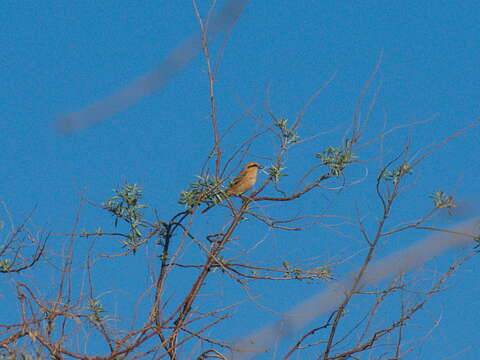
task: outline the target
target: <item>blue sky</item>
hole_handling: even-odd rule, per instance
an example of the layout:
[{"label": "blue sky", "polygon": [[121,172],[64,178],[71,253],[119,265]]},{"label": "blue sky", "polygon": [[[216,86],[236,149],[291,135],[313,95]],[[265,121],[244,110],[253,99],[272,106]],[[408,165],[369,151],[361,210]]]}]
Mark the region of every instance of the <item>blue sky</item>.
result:
[{"label": "blue sky", "polygon": [[[37,227],[59,234],[71,230],[81,194],[99,204],[124,180],[143,186],[146,202],[157,210],[160,217],[168,218],[183,208],[177,203],[179,195],[198,174],[212,146],[208,84],[204,59],[198,56],[159,91],[111,119],[67,137],[54,132],[53,120],[62,114],[82,108],[106,96],[158,65],[177,44],[199,28],[190,2],[166,1],[119,2],[44,1],[1,2],[0,9],[0,59],[2,78],[0,93],[2,167],[0,198],[17,224],[36,206],[33,221]],[[333,79],[308,110],[298,131],[302,139],[323,131],[329,133],[292,149],[287,159],[284,189],[292,189],[298,174],[313,165],[310,156],[340,142],[351,121],[360,92],[381,56],[380,70],[361,110],[364,116],[378,86],[379,94],[365,133],[365,141],[377,136],[387,120],[387,129],[435,117],[430,123],[398,131],[385,139],[384,162],[396,157],[409,137],[412,153],[421,152],[479,117],[480,66],[480,6],[475,1],[447,2],[269,1],[250,2],[230,36],[222,58],[216,88],[220,133],[250,107],[257,120],[245,116],[224,139],[225,160],[232,154],[232,149],[271,121],[264,107],[267,97],[273,114],[293,120],[313,92],[334,75]],[[477,335],[479,331],[477,258],[472,258],[448,284],[448,290],[438,296],[414,325],[414,334],[424,325],[428,330],[437,317],[442,317],[439,327],[410,356],[414,358],[476,359],[480,351]],[[409,178],[409,187],[395,209],[396,223],[420,216],[431,207],[430,193],[439,188],[474,206],[479,194],[478,128],[474,128],[425,160]],[[296,261],[317,255],[326,261],[345,257],[365,247],[354,227],[347,229],[348,238],[317,225],[301,233],[271,232],[252,220],[238,236],[243,239],[253,232],[257,237],[231,247],[232,254],[264,237],[259,254],[251,253],[251,261]],[[379,169],[378,142],[357,155],[365,163],[347,173],[348,183],[366,177],[364,182],[341,192],[319,192],[317,196],[285,206],[262,204],[261,212],[277,216],[302,212],[354,216],[357,206],[372,227],[380,213],[378,199],[374,197],[375,171]],[[155,257],[144,253],[116,263],[100,262],[96,288],[107,305],[128,308],[128,304],[118,305],[121,292],[111,290],[133,287],[127,298],[134,304],[137,295],[149,281],[144,259],[155,267]],[[277,287],[257,289],[277,313],[287,311],[292,304],[321,290],[324,284],[293,284],[288,296]],[[275,319],[274,315],[253,305],[239,310],[242,315],[231,336],[241,336]],[[79,227],[90,232],[97,228],[114,229],[111,217],[95,207],[84,208]],[[258,139],[247,158],[269,165],[276,149],[271,136]],[[209,290],[221,292],[223,305],[246,293],[220,275],[207,285]],[[229,218],[225,210],[216,209],[197,224],[200,233],[212,231]],[[414,232],[410,238],[402,233],[380,251],[385,255],[424,236]],[[422,276],[445,269],[458,252],[439,257],[425,266]],[[114,253],[122,250],[114,240],[103,239],[97,242],[98,252]],[[193,245],[184,259],[199,261],[203,253]],[[53,236],[48,251],[58,252],[65,238]],[[353,261],[333,271],[339,277],[357,263]],[[219,43],[214,43],[211,52],[218,56]],[[2,211],[0,218],[7,223],[7,211]],[[437,225],[449,221],[439,217]],[[80,242],[80,255],[86,245]]]}]

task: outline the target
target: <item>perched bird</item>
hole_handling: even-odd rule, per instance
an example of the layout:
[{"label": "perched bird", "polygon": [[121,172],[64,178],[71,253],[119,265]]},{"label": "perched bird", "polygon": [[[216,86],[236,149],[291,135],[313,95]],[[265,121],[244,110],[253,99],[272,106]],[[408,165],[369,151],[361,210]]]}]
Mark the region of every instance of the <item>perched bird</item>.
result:
[{"label": "perched bird", "polygon": [[[234,179],[224,193],[228,196],[239,196],[246,192],[254,186],[256,182],[257,175],[258,169],[264,168],[255,162],[248,162],[242,170]],[[216,205],[212,204],[201,212],[204,213]]]},{"label": "perched bird", "polygon": [[248,162],[243,169],[234,179],[230,184],[225,193],[229,196],[238,196],[244,193],[250,189],[255,185],[257,176],[257,171],[262,168],[258,163],[254,162]]}]

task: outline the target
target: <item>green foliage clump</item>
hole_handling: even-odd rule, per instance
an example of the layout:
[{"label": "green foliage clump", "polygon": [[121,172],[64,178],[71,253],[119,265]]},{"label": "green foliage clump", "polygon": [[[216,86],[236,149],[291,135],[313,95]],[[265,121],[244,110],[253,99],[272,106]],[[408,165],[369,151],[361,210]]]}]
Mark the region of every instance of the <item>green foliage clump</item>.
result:
[{"label": "green foliage clump", "polygon": [[447,209],[448,213],[451,215],[454,208],[458,207],[457,206],[454,201],[454,199],[452,195],[445,195],[447,194],[440,190],[439,191],[435,191],[433,195],[429,196],[434,200],[434,207],[438,209]]},{"label": "green foliage clump", "polygon": [[334,147],[330,146],[325,150],[321,153],[317,153],[316,157],[321,159],[323,165],[327,166],[329,169],[332,176],[338,177],[341,175],[347,166],[349,164],[355,161],[356,157],[351,150],[351,146],[349,146],[349,142],[347,141],[345,146],[341,147]]},{"label": "green foliage clump", "polygon": [[300,136],[294,131],[293,127],[289,128],[288,125],[288,119],[283,117],[279,119],[276,118],[273,114],[274,113],[270,113],[270,114],[274,121],[274,126],[278,128],[281,132],[282,142],[282,149],[285,149],[290,145],[299,141],[300,141]]},{"label": "green foliage clump", "polygon": [[117,226],[120,219],[124,221],[130,226],[130,233],[125,235],[127,239],[124,243],[124,245],[134,250],[141,239],[142,233],[140,229],[143,225],[143,215],[141,209],[147,208],[147,206],[139,203],[139,200],[143,197],[142,190],[135,184],[131,185],[127,183],[123,186],[113,191],[117,194],[102,204],[103,208],[113,214],[115,218],[115,226]]},{"label": "green foliage clump", "polygon": [[283,261],[282,265],[285,269],[284,274],[284,278],[290,279],[303,280],[328,280],[334,278],[330,270],[325,268],[320,268],[309,270],[304,270],[297,268],[292,268],[287,261]]},{"label": "green foliage clump", "polygon": [[179,203],[183,205],[188,209],[191,209],[203,203],[210,205],[215,205],[219,203],[227,197],[221,186],[221,183],[213,176],[207,175],[202,177],[197,175],[197,181],[190,184],[188,190],[181,191]]},{"label": "green foliage clump", "polygon": [[286,118],[282,118],[278,119],[275,119],[274,125],[282,131],[283,145],[286,147],[291,144],[293,144],[300,141],[300,137],[293,129],[288,127],[288,119]]},{"label": "green foliage clump", "polygon": [[95,299],[90,301],[89,306],[90,314],[88,315],[88,319],[92,322],[101,322],[102,320],[102,314],[106,311],[102,304],[97,300]]},{"label": "green foliage clump", "polygon": [[381,177],[387,181],[391,182],[395,185],[397,185],[404,176],[412,173],[411,170],[411,166],[407,164],[402,164],[398,166],[392,171],[386,170],[382,171]]},{"label": "green foliage clump", "polygon": [[0,270],[4,272],[8,272],[11,269],[12,263],[11,259],[8,259],[8,258],[4,260],[0,260]]},{"label": "green foliage clump", "polygon": [[269,176],[275,184],[278,184],[279,183],[281,178],[286,176],[288,175],[281,172],[287,168],[281,167],[278,165],[272,165],[268,168],[267,172]]}]

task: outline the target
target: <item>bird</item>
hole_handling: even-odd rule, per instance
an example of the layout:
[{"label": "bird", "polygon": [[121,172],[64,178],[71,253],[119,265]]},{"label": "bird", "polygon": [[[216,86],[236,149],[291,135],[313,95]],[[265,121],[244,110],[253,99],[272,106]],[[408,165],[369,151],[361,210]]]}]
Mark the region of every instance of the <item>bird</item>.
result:
[{"label": "bird", "polygon": [[[248,162],[241,171],[234,179],[229,185],[225,191],[226,197],[236,196],[240,196],[252,188],[256,184],[257,174],[258,170],[264,167],[255,162]],[[212,204],[205,209],[201,212],[204,213],[217,204]]]},{"label": "bird", "polygon": [[239,196],[251,189],[256,183],[257,175],[258,170],[264,168],[256,162],[248,162],[244,167],[240,173],[236,176],[229,186],[225,192],[227,196]]}]

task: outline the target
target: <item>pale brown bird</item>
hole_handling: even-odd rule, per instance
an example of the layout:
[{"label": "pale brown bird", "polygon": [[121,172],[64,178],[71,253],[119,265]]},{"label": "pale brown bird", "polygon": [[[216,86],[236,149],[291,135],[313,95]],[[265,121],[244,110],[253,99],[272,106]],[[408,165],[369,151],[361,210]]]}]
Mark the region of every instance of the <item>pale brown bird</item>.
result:
[{"label": "pale brown bird", "polygon": [[[258,170],[264,168],[256,162],[248,162],[242,170],[234,179],[230,184],[224,193],[228,196],[239,196],[246,192],[254,186],[256,182]],[[201,212],[204,213],[214,206],[216,204],[212,204]]]},{"label": "pale brown bird", "polygon": [[257,177],[257,171],[262,168],[258,163],[254,162],[248,162],[243,169],[234,179],[230,184],[225,193],[229,196],[237,196],[241,195],[250,189],[255,185]]}]

